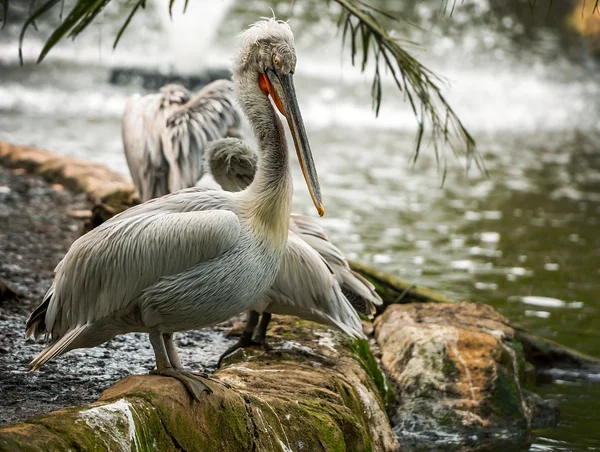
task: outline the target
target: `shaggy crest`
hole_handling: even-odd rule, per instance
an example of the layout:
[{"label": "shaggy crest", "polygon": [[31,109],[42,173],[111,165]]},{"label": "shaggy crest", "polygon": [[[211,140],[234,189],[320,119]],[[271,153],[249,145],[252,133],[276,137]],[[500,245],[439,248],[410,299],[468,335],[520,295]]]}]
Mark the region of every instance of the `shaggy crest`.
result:
[{"label": "shaggy crest", "polygon": [[[250,63],[250,58],[254,55],[257,59],[255,62],[262,66],[262,62],[270,62],[272,46],[279,47],[283,46],[292,49],[294,48],[294,37],[291,28],[287,22],[274,18],[266,18],[249,26],[249,28],[238,35],[238,50],[235,66],[239,67],[243,67]],[[254,46],[259,46],[262,50],[258,52],[250,51]],[[264,61],[261,57],[265,58]]]},{"label": "shaggy crest", "polygon": [[270,18],[263,18],[264,20],[259,21],[249,26],[247,30],[243,31],[238,34],[239,46],[242,48],[246,48],[251,45],[258,43],[261,39],[280,39],[288,41],[293,45],[294,39],[292,30],[287,21],[278,20],[274,17]]}]

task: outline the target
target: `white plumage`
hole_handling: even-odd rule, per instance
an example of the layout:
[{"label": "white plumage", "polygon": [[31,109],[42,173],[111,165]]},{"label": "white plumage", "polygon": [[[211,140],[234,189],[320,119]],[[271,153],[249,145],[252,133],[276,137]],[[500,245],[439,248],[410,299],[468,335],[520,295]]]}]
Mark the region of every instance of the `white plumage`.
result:
[{"label": "white plumage", "polygon": [[45,334],[49,344],[30,365],[34,371],[51,359],[74,348],[95,346],[119,334],[135,331],[148,332],[156,357],[157,373],[179,379],[196,399],[206,387],[198,377],[182,370],[172,339],[173,332],[205,327],[225,320],[255,304],[275,282],[287,244],[292,187],[287,146],[282,125],[268,97],[273,97],[283,108],[317,211],[323,212],[318,180],[294,91],[292,75],[296,64],[293,37],[288,26],[274,20],[268,20],[251,27],[241,38],[241,48],[234,65],[234,81],[242,109],[250,121],[258,143],[260,160],[256,177],[248,189],[238,193],[192,188],[151,200],[119,214],[77,240],[57,267],[55,279],[42,304],[31,314],[26,327],[26,336]]},{"label": "white plumage", "polygon": [[[250,312],[245,330],[239,342],[227,350],[221,359],[238,348],[257,343],[265,345],[266,329],[270,320],[270,314],[288,314],[336,327],[352,336],[362,337],[362,329],[355,311],[371,316],[382,302],[373,285],[351,269],[342,252],[330,242],[322,226],[309,217],[291,214],[288,241],[277,277],[271,289],[250,309],[264,316],[256,333],[257,341],[251,340],[258,321],[258,316]],[[218,185],[229,191],[245,190],[255,175],[257,154],[248,144],[237,138],[225,138],[211,142],[205,151],[208,167]]]},{"label": "white plumage", "polygon": [[239,135],[240,117],[235,102],[233,83],[228,80],[218,80],[209,84],[192,97],[188,90],[182,86],[174,84],[164,86],[159,93],[142,96],[137,94],[129,98],[122,121],[122,131],[125,154],[132,178],[141,201],[146,201],[185,188],[191,187],[204,175],[204,150],[210,141],[230,135]]}]

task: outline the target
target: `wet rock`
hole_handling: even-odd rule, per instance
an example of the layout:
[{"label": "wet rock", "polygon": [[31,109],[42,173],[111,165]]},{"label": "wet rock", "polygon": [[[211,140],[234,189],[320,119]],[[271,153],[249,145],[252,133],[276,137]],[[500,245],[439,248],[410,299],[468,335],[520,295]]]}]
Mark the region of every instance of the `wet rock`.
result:
[{"label": "wet rock", "polygon": [[11,288],[9,284],[0,277],[0,305],[6,302],[13,302],[11,303],[18,302],[25,297],[16,291],[15,289]]},{"label": "wet rock", "polygon": [[106,166],[66,156],[60,156],[42,149],[24,146],[17,146],[4,142],[0,142],[0,165],[11,168],[20,168],[41,176],[49,182],[63,186],[70,190],[78,192],[85,192],[92,199],[99,199],[116,192],[123,192],[132,193],[132,187],[120,176],[109,170]]},{"label": "wet rock", "polygon": [[84,407],[64,409],[20,423],[0,428],[0,450],[19,450],[26,446],[28,450],[70,449],[89,450],[170,450],[274,451],[289,450],[324,451],[340,450],[365,451],[393,451],[399,448],[385,413],[384,405],[367,363],[373,359],[363,347],[358,347],[341,334],[309,322],[297,322],[294,318],[278,317],[270,333],[272,351],[267,352],[260,348],[240,350],[225,360],[224,367],[212,376],[217,380],[207,382],[214,392],[204,395],[199,403],[192,402],[181,383],[174,379],[151,375],[127,377],[105,392],[97,403]]},{"label": "wet rock", "polygon": [[402,303],[423,302],[428,303],[432,302],[437,303],[451,303],[455,301],[427,287],[417,285],[375,268],[364,264],[357,261],[349,260],[350,267],[355,271],[361,274],[374,285],[384,304],[378,307],[378,314],[382,313],[388,305]]},{"label": "wet rock", "polygon": [[[537,374],[538,381],[545,381],[552,380],[557,374],[562,379],[574,380],[585,379],[594,381],[600,370],[600,359],[596,357],[587,355],[576,350],[534,334],[512,321],[511,326],[514,331],[518,341],[522,344],[526,360],[534,365],[533,372]],[[378,308],[378,313],[383,312],[388,305],[404,303],[444,303],[448,304],[457,302],[429,288],[417,285],[362,263],[354,261],[349,261],[351,268],[373,283],[384,304]]]},{"label": "wet rock", "polygon": [[84,226],[84,233],[86,233],[98,226],[119,213],[139,203],[139,201],[136,196],[133,187],[130,188],[116,191],[108,194],[100,198],[96,199],[89,216],[86,220]]},{"label": "wet rock", "polygon": [[442,447],[446,450],[500,450],[507,447],[514,451],[515,445],[528,446],[531,428],[555,426],[558,414],[556,407],[544,401],[526,389],[526,363],[522,348],[507,320],[488,306],[462,302],[453,304],[422,303],[390,306],[375,322],[375,337],[382,353],[381,362],[392,383],[397,402],[389,409],[394,430],[404,450],[428,450]]}]

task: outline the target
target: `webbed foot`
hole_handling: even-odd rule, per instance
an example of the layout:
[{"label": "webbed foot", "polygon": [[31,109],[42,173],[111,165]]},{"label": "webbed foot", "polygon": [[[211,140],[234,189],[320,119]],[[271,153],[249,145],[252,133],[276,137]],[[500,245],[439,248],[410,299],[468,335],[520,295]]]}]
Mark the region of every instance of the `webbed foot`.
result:
[{"label": "webbed foot", "polygon": [[217,369],[221,366],[223,359],[239,349],[244,348],[251,346],[262,346],[263,344],[256,341],[252,339],[251,335],[244,332],[238,341],[233,345],[226,350],[220,357],[217,364]]},{"label": "webbed foot", "polygon": [[201,374],[195,374],[191,372],[173,369],[174,368],[164,368],[162,369],[155,369],[149,372],[150,374],[171,377],[180,381],[190,394],[195,401],[200,401],[201,394],[205,391],[209,394],[213,392],[211,388],[205,383],[206,378]]}]

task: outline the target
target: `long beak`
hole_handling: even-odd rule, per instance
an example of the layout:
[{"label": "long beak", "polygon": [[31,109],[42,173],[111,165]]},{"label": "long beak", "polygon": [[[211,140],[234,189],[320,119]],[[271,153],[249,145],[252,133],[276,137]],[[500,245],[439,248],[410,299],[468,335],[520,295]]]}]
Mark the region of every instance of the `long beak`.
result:
[{"label": "long beak", "polygon": [[313,202],[320,216],[324,216],[324,210],[320,186],[318,176],[300,111],[297,101],[293,81],[292,74],[278,74],[271,70],[267,70],[266,74],[271,84],[275,88],[275,93],[279,99],[273,99],[281,102],[291,133],[299,162]]}]

